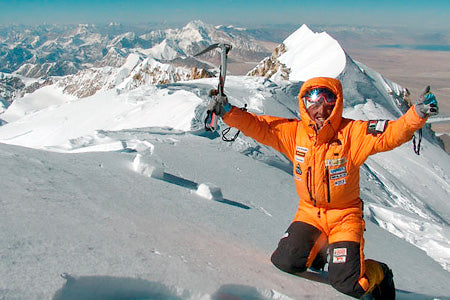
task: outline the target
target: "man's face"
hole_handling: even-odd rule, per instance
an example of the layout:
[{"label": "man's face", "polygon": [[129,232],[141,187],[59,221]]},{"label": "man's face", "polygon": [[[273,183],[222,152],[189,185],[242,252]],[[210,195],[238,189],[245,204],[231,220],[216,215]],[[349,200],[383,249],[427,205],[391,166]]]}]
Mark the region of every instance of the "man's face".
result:
[{"label": "man's face", "polygon": [[322,128],[326,119],[328,119],[332,112],[334,108],[334,105],[327,105],[323,102],[319,103],[317,103],[310,106],[307,110],[311,118],[317,125],[318,129]]},{"label": "man's face", "polygon": [[336,97],[333,92],[326,88],[322,87],[314,87],[309,90],[304,94],[303,99],[307,110],[311,118],[317,125],[318,129],[322,128],[326,119],[328,119],[332,112],[336,103]]}]

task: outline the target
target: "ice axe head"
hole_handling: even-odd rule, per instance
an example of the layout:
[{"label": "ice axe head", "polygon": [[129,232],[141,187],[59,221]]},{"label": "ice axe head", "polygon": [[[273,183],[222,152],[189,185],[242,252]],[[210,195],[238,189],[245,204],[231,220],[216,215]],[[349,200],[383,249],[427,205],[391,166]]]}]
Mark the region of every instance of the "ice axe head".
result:
[{"label": "ice axe head", "polygon": [[219,48],[220,48],[222,54],[223,53],[228,54],[232,47],[230,44],[220,43],[216,43],[209,46],[205,49],[198,53],[193,56],[196,57],[206,53],[214,49]]},{"label": "ice axe head", "polygon": [[[219,82],[217,90],[217,94],[224,96],[224,88],[226,73],[227,54],[231,50],[232,46],[228,44],[222,43],[216,43],[211,45],[202,51],[196,54],[195,57],[201,55],[210,51],[217,48],[220,50],[221,59],[220,60],[220,69]],[[219,116],[212,110],[207,110],[207,116],[205,120],[205,126],[206,130],[211,131],[215,131],[217,127],[217,124]]]},{"label": "ice axe head", "polygon": [[221,58],[220,61],[220,72],[219,79],[218,90],[221,95],[224,95],[224,87],[226,75],[227,53],[231,50],[232,46],[230,44],[222,43],[216,43],[211,45],[202,51],[194,55],[194,57],[199,56],[212,50],[218,48],[220,51]]}]

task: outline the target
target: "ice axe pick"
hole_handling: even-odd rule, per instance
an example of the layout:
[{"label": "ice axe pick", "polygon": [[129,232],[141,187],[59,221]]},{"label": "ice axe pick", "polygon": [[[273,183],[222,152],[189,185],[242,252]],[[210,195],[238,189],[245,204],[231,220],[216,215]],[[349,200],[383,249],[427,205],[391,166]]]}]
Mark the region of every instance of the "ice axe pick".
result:
[{"label": "ice axe pick", "polygon": [[[212,50],[218,48],[220,51],[220,70],[219,81],[217,90],[219,95],[224,96],[224,87],[226,75],[227,61],[227,53],[231,50],[232,46],[230,44],[220,43],[216,43],[209,46],[202,51],[194,55],[194,57],[199,56]],[[219,116],[212,110],[208,110],[207,115],[205,119],[205,129],[208,131],[215,131],[217,128],[217,124]]]}]

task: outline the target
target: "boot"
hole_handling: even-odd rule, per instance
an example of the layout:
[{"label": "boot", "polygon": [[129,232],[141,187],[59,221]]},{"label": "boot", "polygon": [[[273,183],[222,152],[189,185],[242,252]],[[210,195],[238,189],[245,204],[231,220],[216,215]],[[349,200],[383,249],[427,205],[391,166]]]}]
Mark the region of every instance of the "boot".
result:
[{"label": "boot", "polygon": [[[393,275],[392,271],[386,264],[379,262],[368,260],[366,263],[370,273],[381,273],[382,271],[383,276],[381,280],[377,280],[373,286],[372,285],[367,294],[366,294],[360,299],[369,300],[395,300],[396,296],[395,287],[393,279]],[[368,276],[370,282],[370,276]]]}]

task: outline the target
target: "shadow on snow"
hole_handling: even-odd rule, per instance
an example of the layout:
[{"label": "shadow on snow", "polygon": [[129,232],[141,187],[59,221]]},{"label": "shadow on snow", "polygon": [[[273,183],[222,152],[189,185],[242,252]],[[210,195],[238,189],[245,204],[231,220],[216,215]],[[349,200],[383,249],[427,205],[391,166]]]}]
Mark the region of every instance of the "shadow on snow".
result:
[{"label": "shadow on snow", "polygon": [[[180,297],[174,288],[170,288],[158,282],[154,282],[141,279],[131,278],[124,278],[105,276],[88,276],[76,277],[66,274],[60,275],[67,280],[63,287],[55,293],[52,300],[121,300],[178,300],[187,299],[192,297],[189,292],[183,291]],[[245,285],[223,285],[209,298],[212,300],[224,300],[231,299],[236,300],[240,299],[245,300],[267,300],[271,298],[264,297],[256,288],[246,286]]]},{"label": "shadow on snow", "polygon": [[86,300],[117,300],[158,299],[179,300],[184,299],[176,295],[175,290],[172,290],[160,283],[156,282],[152,282],[140,279],[130,278],[121,278],[105,276],[85,276],[77,278],[67,274],[60,275],[67,280],[61,289],[57,291],[52,300],[77,300],[81,299]]},{"label": "shadow on snow", "polygon": [[[106,276],[88,276],[74,277],[65,273],[60,276],[67,280],[63,287],[55,293],[52,300],[122,300],[175,300],[192,299],[191,293],[184,291],[180,292],[180,288],[170,288],[159,282],[154,282],[136,278],[125,278]],[[210,300],[267,300],[275,298],[272,291],[263,296],[256,288],[249,286],[234,284],[223,285],[214,293],[210,296]],[[420,300],[431,299],[450,300],[449,296],[431,296],[397,289],[397,299],[402,300]],[[210,295],[197,295],[201,298]],[[313,280],[315,278],[307,278]]]},{"label": "shadow on snow", "polygon": [[[162,179],[163,181],[176,185],[192,190],[196,190],[199,186],[199,184],[193,181],[187,179],[164,172],[164,175]],[[219,200],[215,200],[215,201],[229,205],[244,209],[250,209],[250,207],[244,204],[234,201],[226,199],[223,199]]]}]

